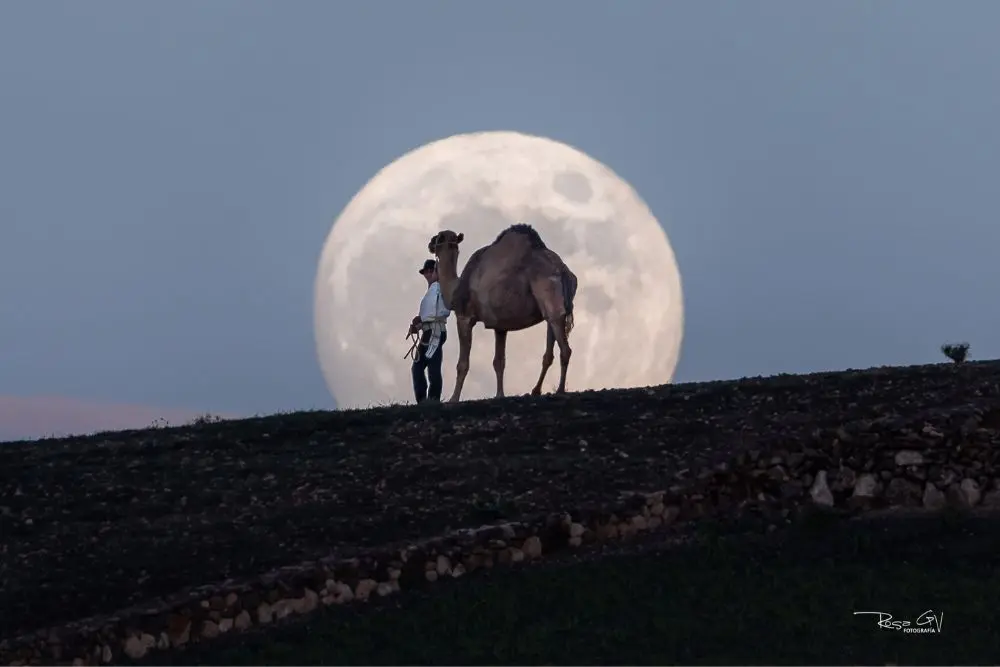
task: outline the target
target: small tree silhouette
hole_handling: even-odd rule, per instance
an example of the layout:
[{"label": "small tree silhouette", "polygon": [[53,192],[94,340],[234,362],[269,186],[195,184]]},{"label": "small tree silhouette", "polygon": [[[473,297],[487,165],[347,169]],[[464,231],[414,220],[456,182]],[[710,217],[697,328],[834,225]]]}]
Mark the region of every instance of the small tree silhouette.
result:
[{"label": "small tree silhouette", "polygon": [[969,348],[970,347],[968,343],[949,343],[941,346],[941,350],[943,354],[957,364],[963,363],[966,360]]},{"label": "small tree silhouette", "polygon": [[210,413],[206,413],[195,418],[190,423],[192,426],[201,426],[224,421],[222,417],[217,416]]}]

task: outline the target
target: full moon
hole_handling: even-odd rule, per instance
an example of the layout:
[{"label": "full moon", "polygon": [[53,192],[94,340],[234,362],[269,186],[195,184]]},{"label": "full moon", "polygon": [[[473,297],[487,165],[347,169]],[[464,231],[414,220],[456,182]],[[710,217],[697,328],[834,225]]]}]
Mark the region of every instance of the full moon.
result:
[{"label": "full moon", "polygon": [[[610,169],[573,147],[542,137],[501,131],[457,135],[432,142],[402,156],[378,172],[353,198],[337,218],[325,242],[316,275],[314,301],[315,337],[321,370],[339,408],[414,402],[405,332],[428,286],[417,270],[429,256],[426,249],[433,234],[446,229],[464,234],[458,270],[475,250],[490,243],[511,224],[526,222],[536,229],[548,247],[557,252],[579,280],[574,306],[575,325],[569,339],[573,352],[567,376],[567,391],[660,385],[671,382],[678,361],[683,333],[683,302],[679,269],[667,236],[640,196]],[[545,323],[507,335],[505,394],[527,394],[537,379],[545,346]],[[496,387],[493,367],[494,333],[476,325],[462,400],[494,397]],[[443,350],[443,401],[455,387],[458,341],[453,314],[448,320],[448,338]],[[558,351],[542,392],[552,392],[559,379]]]}]

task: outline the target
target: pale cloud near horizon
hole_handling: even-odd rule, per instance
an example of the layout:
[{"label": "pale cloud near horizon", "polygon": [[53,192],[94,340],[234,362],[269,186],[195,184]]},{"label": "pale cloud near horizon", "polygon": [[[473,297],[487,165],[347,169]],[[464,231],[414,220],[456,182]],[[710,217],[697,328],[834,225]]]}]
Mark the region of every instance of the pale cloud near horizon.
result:
[{"label": "pale cloud near horizon", "polygon": [[[0,395],[0,442],[91,434],[98,432],[146,428],[156,425],[178,426],[205,415],[206,411],[93,401],[61,396],[22,396]],[[221,418],[237,418],[236,415],[212,413]]]}]

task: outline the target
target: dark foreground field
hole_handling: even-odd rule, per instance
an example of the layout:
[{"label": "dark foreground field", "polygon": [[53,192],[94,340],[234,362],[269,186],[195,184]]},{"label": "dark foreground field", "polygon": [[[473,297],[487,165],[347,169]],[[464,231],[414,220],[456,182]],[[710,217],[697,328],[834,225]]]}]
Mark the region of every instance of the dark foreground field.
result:
[{"label": "dark foreground field", "polygon": [[[158,660],[182,650],[185,662],[733,662],[869,662],[996,662],[985,601],[998,595],[991,523],[949,524],[869,524],[785,535],[789,523],[820,508],[842,515],[890,507],[996,511],[1000,505],[1000,361],[788,376],[432,406],[310,413],[0,445],[0,656],[3,661],[113,663],[135,654]],[[770,544],[735,542],[566,565],[561,559],[635,538],[663,539],[727,516],[773,532]],[[914,619],[928,609],[945,611],[944,634],[915,636],[885,631],[850,612],[865,607]],[[288,631],[271,624],[275,608],[310,615],[320,600],[324,619]],[[428,542],[486,524],[503,533],[475,544]],[[469,573],[466,579],[438,581],[426,575],[445,554]],[[373,602],[330,607],[334,589],[366,597],[372,584],[384,591]],[[206,654],[238,636],[235,653]]]},{"label": "dark foreground field", "polygon": [[[499,570],[475,579],[457,581],[430,594],[412,594],[358,611],[332,608],[305,622],[158,657],[158,664],[697,664],[995,664],[1000,654],[1000,621],[995,610],[1000,591],[1000,519],[943,517],[814,522],[769,535],[720,538],[703,532],[701,543],[590,559],[544,563],[520,572]],[[929,610],[942,622],[940,634],[913,634],[878,628],[876,615],[855,615],[854,611],[881,611],[914,624]]]}]

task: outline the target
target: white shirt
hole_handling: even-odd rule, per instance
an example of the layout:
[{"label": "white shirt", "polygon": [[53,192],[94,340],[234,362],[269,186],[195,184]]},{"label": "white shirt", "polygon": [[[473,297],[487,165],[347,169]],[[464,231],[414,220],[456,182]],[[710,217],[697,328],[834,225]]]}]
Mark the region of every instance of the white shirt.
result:
[{"label": "white shirt", "polygon": [[443,321],[449,316],[451,311],[445,307],[443,299],[441,296],[441,290],[439,282],[435,281],[429,285],[428,289],[421,301],[419,311],[419,316],[422,322],[432,321],[436,319]]}]

